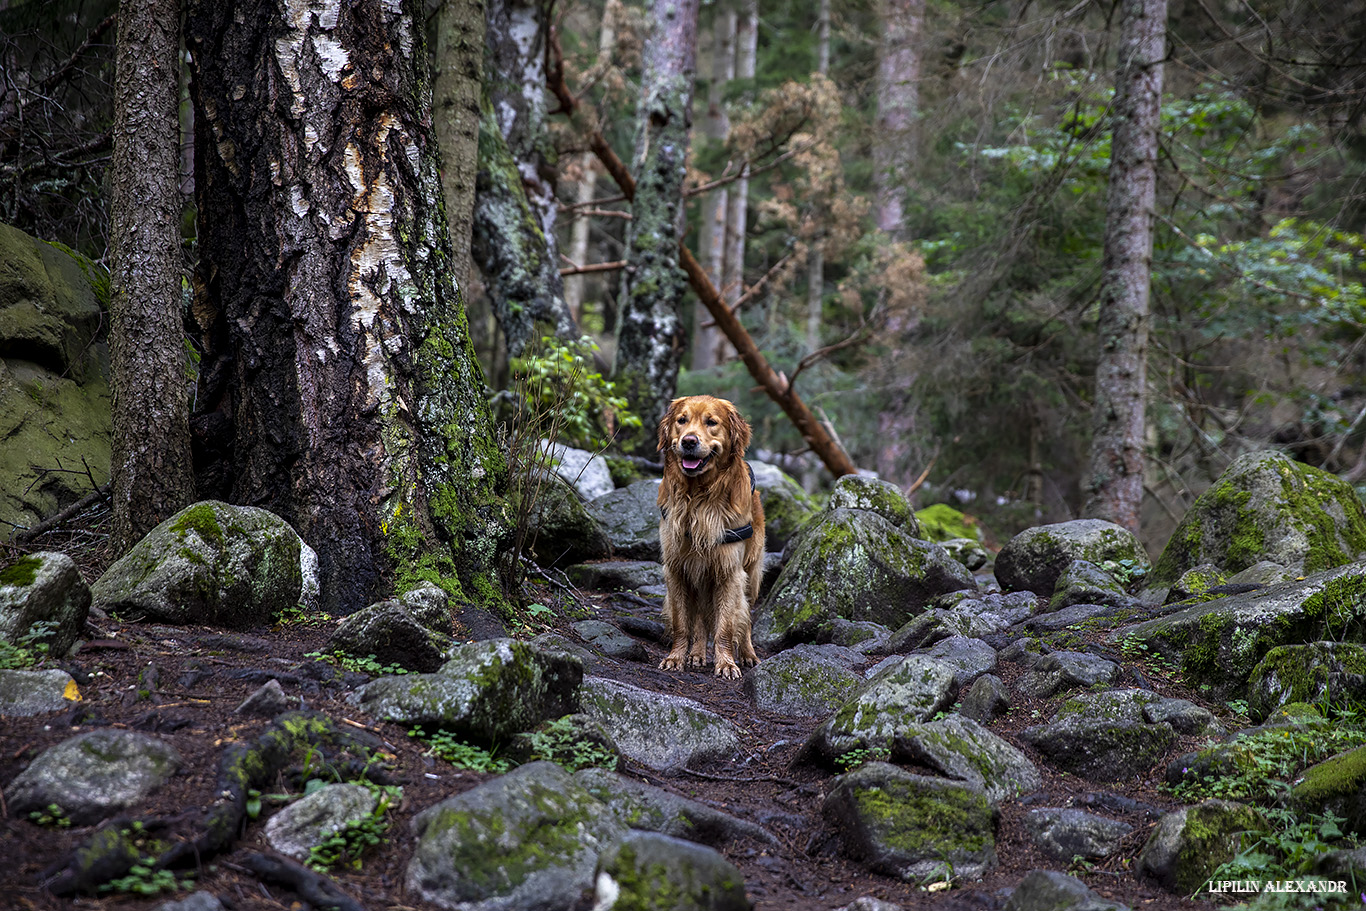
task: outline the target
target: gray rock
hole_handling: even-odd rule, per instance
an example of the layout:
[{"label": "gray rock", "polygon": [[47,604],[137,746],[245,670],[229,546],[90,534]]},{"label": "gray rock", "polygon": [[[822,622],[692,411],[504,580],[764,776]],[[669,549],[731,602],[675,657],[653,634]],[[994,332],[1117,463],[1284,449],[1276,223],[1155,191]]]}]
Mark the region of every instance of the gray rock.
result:
[{"label": "gray rock", "polygon": [[1122,839],[1134,830],[1133,826],[1125,822],[1071,808],[1036,808],[1028,811],[1025,816],[1025,825],[1038,846],[1060,860],[1070,863],[1076,859],[1094,860],[1110,856],[1120,849]]},{"label": "gray rock", "polygon": [[418,840],[406,874],[407,889],[416,897],[452,911],[513,911],[572,907],[592,885],[600,852],[628,834],[618,817],[555,763],[535,762],[518,768],[422,811],[411,824]]},{"label": "gray rock", "polygon": [[868,895],[864,895],[835,911],[904,911],[903,906]]},{"label": "gray rock", "polygon": [[1081,604],[1101,604],[1117,607],[1137,606],[1138,600],[1130,596],[1114,578],[1102,568],[1086,560],[1074,560],[1066,566],[1058,577],[1047,608],[1049,612]]},{"label": "gray rock", "polygon": [[0,716],[26,716],[60,711],[71,707],[80,701],[82,697],[74,680],[66,671],[55,669],[33,671],[0,669]]},{"label": "gray rock", "polygon": [[429,629],[448,633],[452,619],[450,596],[444,589],[431,582],[422,582],[400,596],[396,600],[407,609],[418,622]]},{"label": "gray rock", "polygon": [[1294,702],[1320,704],[1328,702],[1340,705],[1366,702],[1366,646],[1349,642],[1316,642],[1300,645],[1284,645],[1271,649],[1250,673],[1248,696],[1248,715],[1254,721],[1262,721],[1283,705]]},{"label": "gray rock", "polygon": [[552,631],[540,634],[535,639],[531,640],[533,645],[543,650],[563,652],[577,658],[582,664],[585,672],[601,670],[605,665],[606,659],[601,655],[588,649],[582,644],[569,639],[561,634]]},{"label": "gray rock", "polygon": [[608,536],[589,512],[579,495],[568,483],[555,475],[536,474],[529,494],[535,497],[526,515],[527,543],[534,559],[542,566],[560,566],[607,556],[612,549]]},{"label": "gray rock", "polygon": [[658,693],[604,678],[590,677],[584,680],[581,691],[582,711],[601,722],[627,757],[651,768],[668,769],[684,767],[694,762],[733,758],[740,750],[739,734],[731,723],[690,699]]},{"label": "gray rock", "polygon": [[595,877],[595,908],[667,908],[673,911],[750,911],[751,906],[740,870],[711,848],[652,832],[632,832],[602,852]]},{"label": "gray rock", "polygon": [[928,721],[951,705],[957,690],[953,668],[933,659],[917,655],[902,657],[875,675],[858,692],[812,733],[802,750],[802,756],[835,768],[851,753],[861,750],[890,752],[894,743],[908,727]]},{"label": "gray rock", "polygon": [[997,655],[995,650],[981,639],[956,636],[940,640],[922,653],[954,668],[955,684],[960,688],[965,687],[978,677],[997,668]]},{"label": "gray rock", "polygon": [[596,798],[612,808],[631,828],[659,833],[713,846],[724,844],[739,838],[746,838],[766,844],[777,844],[776,836],[753,821],[742,820],[702,803],[602,768],[587,768],[574,773],[574,780]]},{"label": "gray rock", "polygon": [[565,571],[572,582],[581,587],[597,590],[614,591],[638,591],[645,589],[662,588],[664,584],[663,567],[655,560],[614,560],[570,566]]},{"label": "gray rock", "polygon": [[410,607],[402,601],[388,600],[370,605],[343,619],[328,640],[328,648],[361,658],[372,657],[379,665],[394,666],[425,673],[435,672],[445,663],[455,643],[445,632],[440,632],[419,621]]},{"label": "gray rock", "polygon": [[939,720],[907,725],[899,730],[891,748],[892,760],[912,763],[934,771],[947,778],[968,782],[984,792],[993,804],[1036,790],[1042,785],[1042,779],[1035,766],[1018,749],[977,722],[957,714],[951,714]]},{"label": "gray rock", "polygon": [[168,743],[142,733],[113,729],[98,729],[69,738],[45,750],[5,788],[5,799],[11,815],[20,815],[57,805],[74,825],[87,825],[98,822],[146,798],[168,780],[182,764],[180,754]]},{"label": "gray rock", "polygon": [[605,621],[589,619],[575,622],[572,626],[576,634],[582,638],[596,651],[611,658],[641,662],[648,661],[648,654],[643,644],[622,632],[618,627]]},{"label": "gray rock", "polygon": [[1087,653],[1067,651],[1058,651],[1039,657],[1017,685],[1020,692],[1035,698],[1047,698],[1067,688],[1078,687],[1091,687],[1097,684],[1111,684],[1118,679],[1121,670],[1116,663]]},{"label": "gray rock", "polygon": [[[1030,592],[1017,592],[1006,595],[991,593],[978,595],[967,593],[950,606],[933,606],[895,631],[886,645],[886,652],[903,653],[919,648],[923,648],[943,639],[953,636],[980,638],[1003,631],[1031,616],[1037,598]],[[933,603],[937,605],[945,598],[938,598]]]},{"label": "gray rock", "polygon": [[1204,596],[1213,588],[1224,585],[1228,582],[1227,576],[1212,563],[1205,563],[1186,570],[1173,582],[1165,598],[1167,603],[1196,598],[1207,600]]},{"label": "gray rock", "polygon": [[1100,567],[1105,561],[1130,561],[1140,570],[1146,571],[1150,564],[1145,550],[1133,534],[1119,525],[1096,519],[1082,519],[1030,528],[1015,536],[998,553],[995,564],[995,574],[1004,591],[1031,591],[1044,598],[1052,598],[1059,578],[1074,560],[1085,560]]},{"label": "gray rock", "polygon": [[766,548],[770,551],[781,552],[794,537],[819,513],[819,504],[798,483],[776,466],[750,459],[749,464],[753,468],[756,487],[760,493],[765,515]]},{"label": "gray rock", "polygon": [[1136,601],[1120,607],[1109,604],[1075,604],[1065,608],[1031,617],[1023,621],[1020,625],[1023,629],[1033,632],[1049,632],[1072,628],[1090,621],[1095,621],[1092,626],[1103,624],[1107,627],[1112,627],[1147,616],[1147,611],[1136,606]]},{"label": "gray rock", "polygon": [[1004,911],[1129,911],[1126,906],[1104,899],[1090,890],[1081,880],[1061,872],[1036,870],[1028,873],[1011,894],[1005,905]]},{"label": "gray rock", "polygon": [[578,711],[582,666],[576,658],[563,652],[542,649],[518,640],[503,639],[461,644],[453,649],[451,659],[435,673],[382,677],[360,688],[351,699],[371,715],[405,724],[441,727],[477,742],[498,742],[539,723]]},{"label": "gray rock", "polygon": [[872,621],[891,628],[899,627],[920,611],[931,598],[946,591],[977,589],[970,573],[939,546],[916,539],[875,512],[859,509],[834,509],[825,513],[793,543],[791,556],[771,590],[754,614],[754,642],[762,648],[777,648],[803,641],[813,641],[820,627],[837,618],[854,621]]},{"label": "gray rock", "polygon": [[1292,460],[1279,452],[1246,453],[1235,460],[1187,512],[1149,574],[1150,589],[1171,585],[1187,570],[1207,563],[1230,575],[1267,560],[1307,575],[1353,562],[1366,548],[1366,510],[1351,484],[1333,474]]},{"label": "gray rock", "polygon": [[186,508],[157,526],[102,575],[92,588],[94,607],[122,618],[179,624],[200,624],[242,628],[267,623],[285,609],[297,607],[302,594],[301,539],[286,522],[266,510],[205,500]]},{"label": "gray rock", "polygon": [[298,700],[290,698],[284,691],[279,681],[273,678],[251,694],[236,707],[234,713],[265,718],[272,718],[281,713],[297,706]]},{"label": "gray rock", "polygon": [[659,521],[660,517],[657,498],[660,481],[654,479],[636,482],[614,490],[589,502],[586,506],[588,513],[604,531],[615,554],[629,559],[658,561],[660,557]]},{"label": "gray rock", "polygon": [[978,541],[968,538],[952,538],[944,541],[938,542],[952,557],[971,571],[976,571],[985,566],[989,562],[990,556],[985,547]]},{"label": "gray rock", "polygon": [[825,508],[829,512],[842,509],[866,511],[879,515],[892,525],[908,533],[913,538],[923,538],[923,533],[913,508],[899,488],[888,482],[862,475],[846,475],[836,480]]},{"label": "gray rock", "polygon": [[830,644],[825,645],[803,644],[786,650],[763,662],[745,674],[742,686],[745,693],[762,711],[791,716],[827,715],[847,699],[863,684],[862,678],[849,669],[863,662],[863,656],[853,650]]},{"label": "gray rock", "polygon": [[61,553],[39,552],[23,556],[0,571],[0,641],[16,644],[29,637],[31,648],[41,642],[47,646],[47,654],[53,657],[66,656],[83,632],[91,602],[91,593],[73,559]]},{"label": "gray rock", "polygon": [[1008,692],[1003,681],[993,674],[984,674],[973,683],[962,697],[959,711],[963,716],[983,724],[987,724],[1006,713],[1011,705]]},{"label": "gray rock", "polygon": [[1139,690],[1117,690],[1098,693],[1082,693],[1064,702],[1051,723],[1028,728],[1020,735],[1055,768],[1097,781],[1120,781],[1148,773],[1175,741],[1176,735],[1170,723],[1150,723],[1144,712],[1145,704],[1158,700],[1157,694]]},{"label": "gray rock", "polygon": [[1168,723],[1178,734],[1190,736],[1225,736],[1227,732],[1223,725],[1213,713],[1187,700],[1172,698],[1162,698],[1144,705],[1145,718],[1152,724]]},{"label": "gray rock", "polygon": [[872,762],[833,780],[823,805],[823,815],[835,829],[846,852],[873,871],[908,881],[927,882],[942,879],[977,879],[996,867],[995,836],[996,814],[985,794],[970,785],[912,774],[888,763]]},{"label": "gray rock", "polygon": [[1268,826],[1258,811],[1248,806],[1224,800],[1209,800],[1200,804],[1172,811],[1160,819],[1134,862],[1134,873],[1139,877],[1153,882],[1171,892],[1186,895],[1192,894],[1206,882],[1220,865],[1232,859],[1239,850],[1242,833],[1267,830]]},{"label": "gray rock", "polygon": [[883,625],[867,621],[852,621],[836,618],[818,628],[816,639],[818,643],[827,643],[847,647],[864,655],[884,650],[891,632]]},{"label": "gray rock", "polygon": [[168,901],[154,907],[154,911],[223,911],[224,906],[218,897],[208,892],[196,891],[185,898],[177,901]]},{"label": "gray rock", "polygon": [[1293,581],[1301,574],[1296,570],[1291,569],[1271,561],[1260,561],[1229,576],[1226,584],[1235,585],[1251,584],[1256,585],[1270,585]]},{"label": "gray rock", "polygon": [[321,609],[321,571],[319,558],[315,550],[301,540],[300,558],[301,589],[298,608],[311,617]]},{"label": "gray rock", "polygon": [[542,452],[549,451],[551,469],[557,476],[574,489],[582,500],[590,501],[611,492],[615,488],[607,461],[598,454],[541,439],[540,446]]},{"label": "gray rock", "polygon": [[264,828],[265,839],[274,850],[297,860],[307,860],[312,849],[322,844],[333,834],[353,823],[362,821],[373,815],[378,805],[378,798],[372,790],[360,784],[337,783],[327,785],[279,810],[267,822]]}]

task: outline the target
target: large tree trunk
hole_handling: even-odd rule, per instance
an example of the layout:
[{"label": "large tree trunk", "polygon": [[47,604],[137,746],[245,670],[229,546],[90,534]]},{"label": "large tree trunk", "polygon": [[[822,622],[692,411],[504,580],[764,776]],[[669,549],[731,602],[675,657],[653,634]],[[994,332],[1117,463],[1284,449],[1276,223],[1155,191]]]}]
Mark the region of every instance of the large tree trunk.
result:
[{"label": "large tree trunk", "polygon": [[[713,28],[713,61],[704,126],[705,135],[712,143],[724,144],[729,134],[729,121],[725,99],[726,87],[735,74],[735,45],[737,14],[733,8],[715,10]],[[729,192],[724,186],[707,193],[701,204],[702,214],[699,230],[699,247],[702,261],[712,282],[718,287],[723,287],[724,277],[726,226]],[[719,330],[712,322],[704,305],[700,300],[695,304],[691,359],[692,370],[703,370],[714,366],[718,359],[718,347],[724,342]]]},{"label": "large tree trunk", "polygon": [[432,78],[433,100],[433,130],[442,153],[442,184],[452,251],[451,261],[452,277],[463,292],[469,287],[472,225],[475,190],[484,52],[485,13],[483,0],[443,0],[436,15]]},{"label": "large tree trunk", "polygon": [[189,381],[181,306],[183,260],[180,248],[179,138],[180,12],[178,0],[126,0],[121,5],[117,36],[111,190],[111,324],[113,540],[121,553],[158,523],[194,500],[189,424]]},{"label": "large tree trunk", "polygon": [[1113,110],[1113,137],[1107,193],[1107,217],[1104,241],[1098,329],[1101,351],[1096,377],[1096,393],[1086,515],[1114,522],[1138,532],[1143,492],[1146,366],[1153,223],[1167,0],[1123,0],[1119,66]]},{"label": "large tree trunk", "polygon": [[[647,429],[659,422],[676,390],[678,370],[685,345],[681,306],[689,282],[679,263],[679,246],[684,228],[682,193],[688,150],[696,50],[698,0],[654,0],[650,33],[644,48],[644,73],[637,116],[633,218],[627,233],[627,250],[615,376]],[[646,452],[654,450],[654,433],[645,433],[639,449]]]},{"label": "large tree trunk", "polygon": [[879,229],[894,235],[901,235],[904,219],[904,196],[917,144],[918,94],[921,56],[920,49],[925,10],[925,0],[878,0],[883,33],[878,62],[878,109],[873,147],[875,190],[875,221]]},{"label": "large tree trunk", "polygon": [[537,323],[546,324],[555,335],[566,338],[577,337],[577,329],[565,301],[555,232],[556,206],[550,166],[546,160],[545,63],[547,25],[543,5],[535,0],[489,0],[486,37],[485,102],[481,119],[474,252],[484,277],[511,356],[518,356],[537,335]]},{"label": "large tree trunk", "polygon": [[451,276],[436,145],[431,134],[425,50],[409,4],[369,0],[321,8],[305,0],[247,0],[234,4],[192,0],[187,26],[196,67],[201,261],[199,319],[210,325],[202,405],[218,409],[231,423],[225,444],[230,496],[236,502],[264,506],[288,519],[320,554],[325,609],[351,612],[393,587],[405,588],[429,578],[470,599],[497,601],[502,594],[490,575],[507,539],[501,493],[506,465],[495,442],[485,385],[471,349],[459,291]]}]

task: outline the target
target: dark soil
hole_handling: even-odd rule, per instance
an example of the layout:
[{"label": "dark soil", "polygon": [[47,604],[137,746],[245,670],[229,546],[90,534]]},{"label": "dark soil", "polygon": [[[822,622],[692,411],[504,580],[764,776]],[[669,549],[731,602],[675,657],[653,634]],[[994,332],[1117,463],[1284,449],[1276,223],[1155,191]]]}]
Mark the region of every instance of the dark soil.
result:
[{"label": "dark soil", "polygon": [[[81,731],[107,725],[153,733],[175,745],[186,762],[178,775],[133,814],[139,818],[168,821],[172,831],[213,799],[216,763],[226,743],[253,738],[268,722],[234,713],[237,706],[272,676],[306,707],[382,737],[405,797],[392,818],[391,842],[365,856],[360,870],[333,874],[340,887],[367,909],[432,908],[404,890],[404,871],[413,847],[407,824],[416,812],[492,777],[434,760],[400,726],[361,716],[345,697],[365,676],[340,673],[308,655],[323,648],[332,623],[293,623],[241,632],[100,621],[74,658],[58,663],[79,680],[84,701],[62,714],[27,718],[0,717],[0,783],[7,783],[42,750]],[[1160,812],[1176,805],[1159,787],[1161,765],[1144,779],[1103,785],[1053,773],[1039,761],[1046,780],[1042,791],[1002,805],[997,840],[1000,868],[983,880],[935,893],[870,872],[841,854],[821,818],[821,802],[831,775],[789,763],[819,718],[795,719],[760,713],[743,694],[740,681],[721,681],[699,672],[665,673],[655,667],[664,650],[649,642],[650,663],[608,662],[598,672],[642,687],[690,697],[731,720],[742,730],[746,753],[735,760],[668,776],[629,764],[624,772],[767,827],[782,842],[779,850],[740,841],[719,848],[743,872],[751,898],[758,909],[834,909],[867,894],[911,908],[999,909],[1008,891],[1033,869],[1067,870],[1069,864],[1045,856],[1031,844],[1022,819],[1031,806],[1087,806],[1136,826],[1120,856],[1106,863],[1070,869],[1098,893],[1138,909],[1208,908],[1137,881],[1129,867]],[[42,888],[43,874],[95,830],[58,828],[12,817],[0,807],[0,909],[145,909],[182,894],[147,897],[108,894],[68,899],[55,897]],[[204,861],[196,881],[231,908],[292,910],[311,907],[288,888],[260,883],[241,865],[245,855],[266,850],[261,832],[268,811],[244,830],[233,851]],[[1018,704],[992,728],[1031,754],[1016,732],[1049,717],[1058,700]],[[637,603],[611,595],[584,593],[592,615],[610,619],[623,610],[646,611]],[[1192,698],[1192,694],[1152,669],[1133,667],[1144,682],[1163,694]],[[1004,664],[998,673],[1009,683],[1020,669]],[[1171,755],[1194,748],[1185,741]],[[559,631],[572,637],[565,619]]]}]

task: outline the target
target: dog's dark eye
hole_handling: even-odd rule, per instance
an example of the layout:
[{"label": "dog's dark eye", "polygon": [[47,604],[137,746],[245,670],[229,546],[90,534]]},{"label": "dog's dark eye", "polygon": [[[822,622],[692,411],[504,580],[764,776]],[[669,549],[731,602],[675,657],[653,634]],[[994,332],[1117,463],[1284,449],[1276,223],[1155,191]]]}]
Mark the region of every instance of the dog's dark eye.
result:
[{"label": "dog's dark eye", "polygon": [[712,418],[708,418],[705,423],[709,427],[714,427],[718,425],[718,421]]},{"label": "dog's dark eye", "polygon": [[683,416],[680,416],[677,421],[677,424],[682,425],[687,423],[687,418]]}]

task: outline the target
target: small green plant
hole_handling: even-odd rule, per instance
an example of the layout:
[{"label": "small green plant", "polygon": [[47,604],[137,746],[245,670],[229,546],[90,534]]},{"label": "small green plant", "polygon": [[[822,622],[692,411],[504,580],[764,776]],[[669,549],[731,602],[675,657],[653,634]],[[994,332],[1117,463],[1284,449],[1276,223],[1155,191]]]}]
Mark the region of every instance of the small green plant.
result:
[{"label": "small green plant", "polygon": [[282,609],[276,616],[276,621],[279,625],[288,626],[312,626],[321,625],[332,622],[334,618],[330,614],[323,612],[314,612],[306,611],[300,604]]},{"label": "small green plant", "polygon": [[616,768],[619,761],[617,754],[604,745],[582,737],[581,732],[570,715],[549,722],[528,736],[532,757],[556,762],[571,772],[590,767]]},{"label": "small green plant", "polygon": [[400,665],[379,663],[376,655],[372,653],[364,657],[356,656],[337,649],[327,653],[317,651],[306,653],[305,657],[330,663],[348,671],[375,676],[388,676],[405,674],[409,671]]},{"label": "small green plant", "polygon": [[596,450],[609,445],[620,428],[640,428],[642,420],[630,411],[627,400],[597,368],[593,357],[598,347],[588,335],[572,341],[547,336],[541,338],[539,346],[512,360],[511,372],[517,379],[517,390],[522,406],[532,413],[555,414],[558,426],[555,437],[575,447]]},{"label": "small green plant", "polygon": [[514,765],[510,761],[497,757],[494,750],[488,750],[461,740],[449,731],[437,730],[429,733],[419,726],[409,730],[408,735],[428,745],[427,753],[445,761],[456,767],[475,771],[501,773],[509,771]]},{"label": "small green plant", "polygon": [[56,631],[58,624],[53,621],[36,621],[13,644],[0,639],[0,669],[22,669],[37,665],[47,656],[49,649],[48,639],[52,638]]},{"label": "small green plant", "polygon": [[889,760],[891,755],[890,749],[882,746],[865,748],[857,748],[849,750],[836,759],[835,763],[845,770],[851,770],[868,762]]},{"label": "small green plant", "polygon": [[369,815],[359,820],[352,821],[332,833],[319,844],[312,848],[305,862],[306,866],[322,872],[341,867],[357,870],[361,868],[364,852],[385,842],[389,826],[387,812],[401,797],[401,789],[391,786],[371,786],[378,796],[378,802]]},{"label": "small green plant", "polygon": [[1183,782],[1170,789],[1175,796],[1185,802],[1196,802],[1210,797],[1239,800],[1273,801],[1289,788],[1288,782],[1303,769],[1334,754],[1366,744],[1366,730],[1345,727],[1329,728],[1315,726],[1300,729],[1282,728],[1262,731],[1241,737],[1231,743],[1225,775],[1205,775],[1201,780]]},{"label": "small green plant", "polygon": [[54,803],[50,803],[47,807],[41,810],[34,810],[28,814],[30,820],[41,826],[60,828],[71,827],[71,822],[63,808]]},{"label": "small green plant", "polygon": [[1331,813],[1315,814],[1303,820],[1285,808],[1263,809],[1263,815],[1271,825],[1270,831],[1262,833],[1245,833],[1244,843],[1233,859],[1221,865],[1209,878],[1216,880],[1277,880],[1297,878],[1311,871],[1319,857],[1332,850],[1355,848],[1355,840],[1347,839],[1340,826],[1344,819]]},{"label": "small green plant", "polygon": [[186,871],[178,878],[173,871],[166,869],[155,869],[152,865],[156,862],[150,857],[143,857],[141,862],[132,866],[126,875],[109,881],[99,887],[99,891],[149,896],[189,889],[193,888],[193,873]]}]

